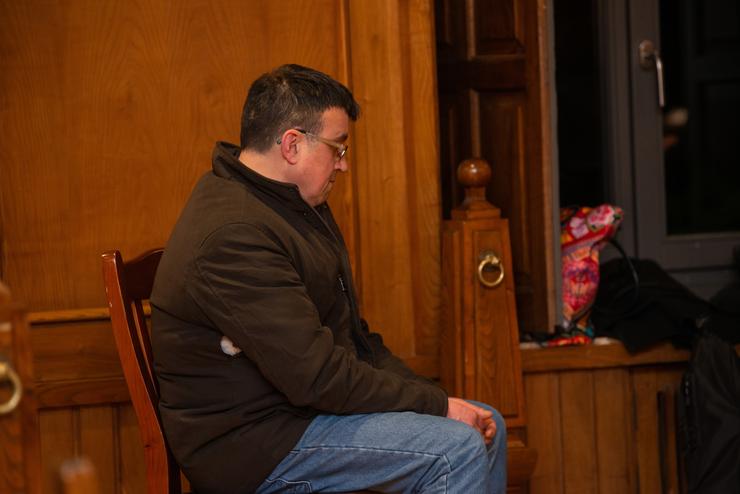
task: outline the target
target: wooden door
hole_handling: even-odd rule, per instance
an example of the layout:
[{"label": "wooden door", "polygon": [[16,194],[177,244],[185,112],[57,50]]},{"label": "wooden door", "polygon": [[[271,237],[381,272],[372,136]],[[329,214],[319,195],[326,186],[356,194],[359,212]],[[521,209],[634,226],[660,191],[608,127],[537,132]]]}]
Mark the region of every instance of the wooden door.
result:
[{"label": "wooden door", "polygon": [[524,330],[552,328],[555,320],[555,267],[557,237],[553,237],[553,182],[551,174],[550,121],[547,57],[548,26],[544,0],[469,0],[465,1],[439,0],[436,15],[441,151],[442,210],[446,216],[462,200],[462,190],[455,182],[456,165],[469,157],[481,157],[491,164],[494,178],[487,188],[488,200],[502,209],[502,216],[510,220],[519,325]]}]

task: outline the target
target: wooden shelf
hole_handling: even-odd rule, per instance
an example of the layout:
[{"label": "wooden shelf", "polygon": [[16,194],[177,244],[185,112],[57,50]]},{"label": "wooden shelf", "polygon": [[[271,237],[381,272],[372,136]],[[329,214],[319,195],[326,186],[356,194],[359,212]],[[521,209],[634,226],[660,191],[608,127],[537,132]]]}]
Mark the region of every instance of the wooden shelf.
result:
[{"label": "wooden shelf", "polygon": [[646,350],[635,354],[630,354],[621,342],[615,342],[604,345],[589,345],[566,347],[527,349],[521,350],[522,358],[522,369],[525,374],[530,373],[566,370],[607,368],[614,367],[624,367],[684,362],[689,361],[690,351],[676,349],[669,343],[662,343]]},{"label": "wooden shelf", "polygon": [[[526,349],[521,350],[523,374],[542,372],[640,366],[655,365],[686,362],[690,359],[690,350],[677,349],[670,343],[661,343],[641,352],[630,354],[621,342],[615,340],[613,343],[602,345],[589,345],[565,347]],[[734,347],[736,351],[740,356],[740,343]]]}]

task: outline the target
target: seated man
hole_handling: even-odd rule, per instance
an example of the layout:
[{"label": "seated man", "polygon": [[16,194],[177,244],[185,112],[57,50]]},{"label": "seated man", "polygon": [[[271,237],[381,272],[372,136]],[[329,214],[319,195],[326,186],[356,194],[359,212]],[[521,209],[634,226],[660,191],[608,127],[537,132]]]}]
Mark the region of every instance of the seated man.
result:
[{"label": "seated man", "polygon": [[260,77],[250,88],[242,114],[241,147],[218,142],[213,153],[213,169],[199,180],[174,229],[159,266],[152,297],[153,353],[161,394],[160,410],[167,440],[194,489],[200,493],[344,492],[368,488],[379,492],[466,493],[504,492],[506,461],[505,427],[499,414],[486,406],[450,397],[432,382],[414,374],[384,346],[380,335],[369,332],[367,323],[360,318],[347,250],[326,201],[338,172],[347,170],[346,151],[350,119],[356,120],[360,110],[349,89],[321,72],[289,64]]}]

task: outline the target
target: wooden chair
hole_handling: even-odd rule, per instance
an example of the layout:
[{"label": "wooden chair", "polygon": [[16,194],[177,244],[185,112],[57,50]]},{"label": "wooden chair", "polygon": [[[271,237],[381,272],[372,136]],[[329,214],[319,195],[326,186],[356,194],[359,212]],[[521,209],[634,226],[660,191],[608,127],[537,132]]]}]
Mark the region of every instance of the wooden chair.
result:
[{"label": "wooden chair", "polygon": [[104,280],[114,336],[124,375],[138,421],[145,452],[148,494],[181,494],[180,470],[165,440],[158,411],[159,391],[153,368],[150,338],[145,316],[143,301],[148,300],[151,294],[154,278],[163,250],[162,248],[149,251],[125,264],[119,251],[109,251],[102,254]]}]

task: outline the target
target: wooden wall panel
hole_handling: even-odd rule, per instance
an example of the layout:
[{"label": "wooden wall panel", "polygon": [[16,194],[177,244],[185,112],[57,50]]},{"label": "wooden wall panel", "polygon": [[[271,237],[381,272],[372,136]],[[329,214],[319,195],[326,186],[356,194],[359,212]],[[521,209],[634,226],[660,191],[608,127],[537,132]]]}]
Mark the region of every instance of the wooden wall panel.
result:
[{"label": "wooden wall panel", "polygon": [[118,462],[119,457],[118,450],[118,441],[115,433],[117,425],[117,408],[110,406],[89,406],[78,409],[79,431],[79,454],[90,459],[94,465],[99,486],[115,486],[119,475]]},{"label": "wooden wall panel", "polygon": [[635,491],[634,479],[635,475],[634,450],[630,437],[626,432],[634,429],[633,411],[633,403],[628,371],[621,369],[608,369],[594,372],[594,396],[595,436],[597,443],[597,456],[598,492],[605,494],[621,494]]},{"label": "wooden wall panel", "polygon": [[[668,343],[633,356],[628,354],[621,345],[596,346],[526,350],[521,353],[528,414],[527,438],[529,445],[538,451],[538,461],[530,485],[530,494],[557,494],[594,492],[602,494],[658,492],[680,492],[676,447],[675,394],[689,356],[687,351],[673,349]],[[658,393],[664,393],[667,408],[662,417],[658,407]],[[661,447],[661,421],[665,420],[666,441]]]},{"label": "wooden wall panel", "polygon": [[143,449],[133,409],[128,402],[128,395],[116,354],[112,333],[106,321],[87,320],[44,324],[37,321],[32,334],[34,365],[38,369],[35,385],[40,411],[42,441],[41,462],[43,466],[44,492],[59,492],[57,484],[58,468],[62,461],[78,455],[88,457],[95,467],[101,492],[141,492],[145,490]]},{"label": "wooden wall panel", "polygon": [[594,410],[596,425],[596,437],[599,443],[596,456],[599,484],[598,492],[602,494],[619,494],[634,491],[635,458],[631,446],[633,438],[631,432],[634,428],[634,421],[632,415],[633,404],[628,371],[621,369],[609,369],[594,372]]},{"label": "wooden wall panel", "polygon": [[95,469],[100,492],[121,493],[134,493],[145,492],[145,470],[142,444],[133,408],[129,404],[86,407],[68,407],[42,410],[40,415],[41,433],[41,459],[43,467],[43,493],[60,492],[59,477],[59,467],[63,461],[80,456],[88,458],[92,463]]},{"label": "wooden wall panel", "polygon": [[155,245],[162,245],[195,181],[210,165],[210,153],[216,139],[238,140],[241,107],[248,83],[265,70],[288,61],[301,62],[339,76],[343,57],[339,2],[332,0],[295,2],[289,9],[270,1],[169,2],[119,1],[106,0],[98,2],[4,2],[0,5],[2,65],[0,148],[3,225],[2,277],[32,311],[104,306],[100,280],[99,253],[116,246],[129,256]]},{"label": "wooden wall panel", "polygon": [[[405,193],[410,180],[411,166],[396,167],[391,163],[405,163],[408,151],[405,136],[404,108],[403,104],[404,84],[403,55],[399,37],[392,34],[406,28],[401,23],[400,10],[396,2],[358,2],[351,4],[349,29],[353,59],[358,61],[353,66],[353,80],[356,97],[365,111],[356,133],[358,152],[354,165],[358,179],[358,194],[360,230],[366,234],[359,259],[363,309],[369,314],[377,314],[371,323],[378,328],[400,326],[413,327],[413,287],[410,258],[413,254],[408,219],[408,197]],[[406,355],[413,354],[413,334],[393,331],[385,339],[389,345]],[[408,302],[392,312],[384,310],[392,300],[404,300]],[[382,269],[375,266],[380,252],[390,253],[382,261]],[[395,104],[399,106],[390,115],[384,110]],[[378,105],[367,104],[376,100]]]},{"label": "wooden wall panel", "polygon": [[594,408],[593,377],[589,372],[581,371],[574,372],[565,372],[560,375],[560,407],[563,436],[569,439],[563,442],[563,450],[564,492],[598,493],[597,460]]},{"label": "wooden wall panel", "polygon": [[[475,56],[513,54],[520,54],[524,53],[525,43],[524,37],[525,29],[524,2],[520,0],[474,0],[474,12],[479,14],[473,16],[476,25],[475,34]],[[480,12],[496,11],[498,15],[480,15]]]},{"label": "wooden wall panel", "polygon": [[415,346],[413,354],[416,358],[432,362],[430,368],[435,369],[439,351],[439,333],[441,318],[441,288],[440,229],[441,211],[439,181],[438,109],[437,103],[436,63],[433,24],[433,2],[426,0],[415,0],[400,3],[406,30],[400,32],[406,58],[404,65],[406,78],[405,93],[402,97],[406,104],[404,117],[406,126],[405,137],[411,143],[403,166],[411,167],[409,187],[406,192],[409,199],[407,203],[409,227],[411,231],[413,256],[409,259],[414,287],[412,292],[415,315],[413,323],[415,334]]},{"label": "wooden wall panel", "polygon": [[440,301],[439,190],[435,61],[432,0],[296,0],[287,5],[269,0],[182,2],[159,0],[30,0],[22,2],[0,2],[0,263],[0,275],[32,312],[37,391],[42,411],[44,482],[48,490],[56,483],[55,469],[65,456],[84,453],[92,457],[104,492],[142,492],[144,474],[138,435],[107,322],[100,268],[100,252],[117,247],[127,258],[164,243],[194,183],[210,166],[210,156],[215,140],[238,141],[241,108],[249,83],[262,73],[283,63],[296,62],[327,72],[352,88],[362,106],[362,117],[351,129],[348,173],[338,180],[330,201],[349,247],[366,318],[414,368],[429,376],[438,375]]},{"label": "wooden wall panel", "polygon": [[2,203],[0,274],[33,312],[103,307],[98,254],[116,246],[127,257],[164,243],[196,179],[210,167],[210,154],[215,140],[237,141],[241,107],[249,82],[266,70],[285,62],[297,62],[321,69],[352,86],[363,108],[363,116],[353,130],[349,174],[339,183],[331,201],[350,248],[366,317],[385,335],[390,347],[405,357],[426,356],[425,367],[433,373],[438,346],[439,308],[439,207],[436,93],[431,1],[347,1],[331,0],[294,2],[289,10],[276,2],[224,0],[205,4],[106,0],[101,2],[3,2],[0,15],[7,27],[0,35],[3,71],[0,119],[0,195]]},{"label": "wooden wall panel", "polygon": [[439,324],[439,293],[440,287],[439,232],[440,212],[437,169],[438,149],[436,134],[436,98],[431,3],[425,0],[407,2],[366,0],[349,3],[349,42],[352,64],[352,86],[365,114],[356,126],[357,153],[352,164],[356,170],[357,207],[361,245],[359,257],[359,282],[362,293],[363,309],[372,327],[382,332],[389,347],[403,357],[417,360],[422,367],[436,367]]},{"label": "wooden wall panel", "polygon": [[117,438],[119,446],[118,453],[118,466],[119,470],[118,481],[121,493],[137,493],[146,491],[146,476],[143,445],[141,439],[135,414],[132,406],[127,405],[117,408],[118,419]]},{"label": "wooden wall panel", "polygon": [[676,455],[674,440],[672,450],[661,451],[659,434],[660,418],[658,414],[658,393],[662,391],[674,392],[678,389],[683,370],[678,369],[647,368],[636,372],[632,375],[632,384],[634,389],[636,406],[635,415],[637,463],[639,466],[637,479],[640,492],[678,492],[678,480],[675,475],[675,468],[665,471],[669,474],[672,469],[675,476],[668,475],[663,478],[662,470],[665,465],[675,464]]},{"label": "wooden wall panel", "polygon": [[[37,382],[82,380],[88,378],[117,377],[121,375],[120,367],[109,321],[85,321],[83,322],[64,322],[32,326],[32,341],[35,363],[35,377]],[[74,365],[71,365],[70,358],[75,358]]]},{"label": "wooden wall panel", "polygon": [[78,444],[77,440],[78,428],[77,416],[75,409],[59,409],[41,412],[39,418],[40,425],[41,447],[42,475],[43,479],[41,492],[52,493],[60,491],[58,474],[59,468],[63,461],[78,455]]},{"label": "wooden wall panel", "polygon": [[[653,412],[657,410],[658,375],[651,371],[643,371],[635,378],[633,383],[635,391],[641,402],[638,407],[636,425],[636,442],[643,447],[637,449],[637,461],[645,471],[660,472],[660,467],[658,449],[658,425]],[[659,475],[638,475],[639,487],[641,492],[661,492],[661,480]]]},{"label": "wooden wall panel", "polygon": [[529,445],[537,450],[538,458],[529,485],[531,493],[546,494],[563,494],[563,461],[561,419],[561,398],[559,377],[555,374],[540,373],[529,376],[524,380],[529,417],[527,431]]}]

